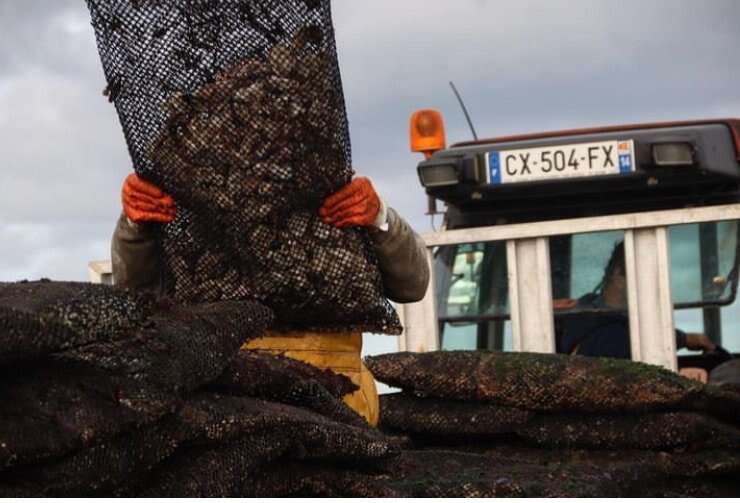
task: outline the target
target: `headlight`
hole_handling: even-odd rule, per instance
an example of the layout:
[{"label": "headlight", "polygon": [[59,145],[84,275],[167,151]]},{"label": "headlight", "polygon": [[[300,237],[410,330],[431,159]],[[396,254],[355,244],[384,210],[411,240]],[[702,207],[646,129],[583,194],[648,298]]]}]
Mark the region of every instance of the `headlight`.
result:
[{"label": "headlight", "polygon": [[652,145],[653,161],[656,166],[690,166],[694,164],[694,149],[691,143],[657,143]]},{"label": "headlight", "polygon": [[437,187],[455,185],[459,183],[459,179],[457,169],[455,164],[441,163],[440,164],[420,165],[418,170],[421,183],[425,187]]}]

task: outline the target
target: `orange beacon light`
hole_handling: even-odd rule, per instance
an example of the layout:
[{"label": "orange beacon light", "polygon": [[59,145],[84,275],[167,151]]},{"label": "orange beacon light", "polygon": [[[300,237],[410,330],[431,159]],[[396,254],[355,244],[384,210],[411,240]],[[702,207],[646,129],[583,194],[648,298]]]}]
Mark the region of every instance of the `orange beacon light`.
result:
[{"label": "orange beacon light", "polygon": [[427,160],[436,152],[446,147],[446,137],[443,117],[439,111],[431,109],[415,111],[410,118],[410,142],[412,152],[423,152]]}]

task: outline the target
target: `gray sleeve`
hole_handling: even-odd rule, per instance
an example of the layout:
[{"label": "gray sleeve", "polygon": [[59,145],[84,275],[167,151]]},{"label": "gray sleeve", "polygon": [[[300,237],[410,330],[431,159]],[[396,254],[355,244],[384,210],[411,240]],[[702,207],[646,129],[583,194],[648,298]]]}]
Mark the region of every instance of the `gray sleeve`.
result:
[{"label": "gray sleeve", "polygon": [[113,237],[111,247],[111,255],[113,279],[116,286],[132,289],[149,291],[157,295],[161,294],[161,273],[157,245],[157,227],[153,224],[133,224],[122,214],[118,221]]},{"label": "gray sleeve", "polygon": [[405,303],[420,301],[426,293],[430,275],[425,246],[420,236],[392,208],[388,208],[388,230],[384,231],[373,229],[369,232],[374,245],[384,283],[384,292],[387,297],[394,302]]}]

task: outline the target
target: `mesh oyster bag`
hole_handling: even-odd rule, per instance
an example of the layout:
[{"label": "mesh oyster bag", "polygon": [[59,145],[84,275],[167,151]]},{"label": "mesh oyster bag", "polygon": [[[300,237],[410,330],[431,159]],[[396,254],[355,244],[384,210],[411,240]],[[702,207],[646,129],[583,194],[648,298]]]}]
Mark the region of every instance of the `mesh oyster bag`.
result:
[{"label": "mesh oyster bag", "polygon": [[0,364],[21,360],[35,359],[52,352],[70,349],[97,342],[115,340],[131,329],[141,326],[154,307],[154,301],[150,296],[112,288],[102,285],[42,280],[33,282],[0,283]]},{"label": "mesh oyster bag", "polygon": [[0,374],[2,381],[0,388],[0,472],[5,469],[58,457],[101,440],[107,439],[145,423],[153,421],[170,411],[173,402],[168,396],[138,387],[133,383],[118,379],[85,365],[61,365],[57,363],[35,368],[9,369]]},{"label": "mesh oyster bag", "polygon": [[335,471],[341,471],[346,464],[354,463],[374,466],[399,454],[397,447],[378,432],[367,426],[358,427],[337,422],[301,408],[246,398],[201,394],[188,401],[178,413],[183,443],[181,450],[156,469],[142,489],[132,492],[138,497],[239,497],[252,494],[258,478],[257,468],[278,458],[282,465],[292,459],[302,459],[331,463]]},{"label": "mesh oyster bag", "polygon": [[154,314],[148,318],[145,326],[128,334],[126,338],[111,342],[95,343],[56,354],[55,359],[64,362],[85,362],[112,375],[123,375],[143,384],[171,392],[179,393],[191,391],[218,377],[238,354],[240,346],[246,341],[259,337],[272,320],[272,314],[268,308],[251,301],[226,301],[194,306],[163,306]]},{"label": "mesh oyster bag", "polygon": [[208,386],[208,390],[229,395],[255,397],[305,408],[347,424],[364,425],[366,421],[342,401],[342,397],[359,389],[348,377],[330,371],[319,369],[303,362],[283,356],[268,354],[257,351],[242,351],[220,377]]},{"label": "mesh oyster bag", "polygon": [[429,437],[466,437],[489,436],[512,433],[529,422],[535,414],[529,411],[473,401],[460,401],[430,398],[420,398],[408,393],[394,393],[380,396],[380,426],[388,430]]},{"label": "mesh oyster bag", "polygon": [[325,198],[352,180],[351,150],[329,0],[87,0],[107,81],[106,95],[115,104],[137,173],[172,195],[179,205],[176,221],[163,227],[161,245],[166,287],[179,301],[192,302],[253,298],[269,305],[285,328],[359,329],[387,333],[401,333],[397,314],[383,296],[382,280],[367,232],[357,229],[337,229],[322,223],[316,211]]},{"label": "mesh oyster bag", "polygon": [[693,381],[659,367],[635,362],[612,359],[550,354],[471,351],[446,351],[425,353],[396,353],[365,358],[366,364],[376,379],[388,385],[425,396],[458,400],[474,400],[539,412],[580,412],[601,414],[628,413],[673,410],[689,410],[706,412],[736,425],[740,418],[740,396],[718,387]]},{"label": "mesh oyster bag", "polygon": [[516,433],[528,441],[541,446],[557,448],[630,449],[661,450],[688,447],[692,449],[724,448],[733,449],[740,447],[740,430],[709,417],[694,412],[669,412],[667,413],[651,413],[640,415],[610,416],[586,416],[582,415],[540,416],[525,426],[518,429]]},{"label": "mesh oyster bag", "polygon": [[458,401],[430,398],[418,398],[405,392],[380,396],[381,411],[380,424],[383,429],[407,434],[424,445],[467,445],[474,439],[497,436],[502,440],[520,438],[528,443],[545,448],[576,448],[622,450],[627,449],[643,450],[735,448],[740,447],[740,431],[737,427],[697,412],[658,412],[627,415],[543,414],[476,401]]},{"label": "mesh oyster bag", "polygon": [[57,460],[19,468],[0,473],[0,498],[39,497],[69,497],[116,496],[129,495],[133,489],[141,485],[154,468],[173,454],[178,446],[173,421],[163,420],[120,435],[88,448],[83,448]]},{"label": "mesh oyster bag", "polygon": [[219,377],[237,356],[244,341],[260,336],[272,318],[271,310],[253,301],[230,301],[194,306],[173,306],[166,302],[154,302],[108,286],[44,281],[0,284],[0,383],[0,470],[66,455],[75,450],[106,440],[170,413],[180,395],[194,390]]}]

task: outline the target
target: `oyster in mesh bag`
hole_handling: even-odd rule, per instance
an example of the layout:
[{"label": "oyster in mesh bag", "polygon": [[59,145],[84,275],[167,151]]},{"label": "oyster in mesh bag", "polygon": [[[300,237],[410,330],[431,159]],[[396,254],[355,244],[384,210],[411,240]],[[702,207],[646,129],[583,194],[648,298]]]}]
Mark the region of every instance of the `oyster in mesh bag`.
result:
[{"label": "oyster in mesh bag", "polygon": [[0,473],[0,497],[6,498],[31,497],[61,497],[124,496],[133,494],[150,475],[153,469],[175,452],[179,443],[173,421],[166,419],[156,423],[149,423],[137,429],[74,452],[58,460],[19,468]]},{"label": "oyster in mesh bag", "polygon": [[329,0],[258,0],[227,2],[114,2],[87,0],[108,85],[108,98],[116,105],[137,173],[156,184],[178,202],[177,220],[163,228],[160,245],[167,289],[177,300],[192,303],[254,298],[272,308],[283,327],[367,331],[397,334],[401,329],[397,315],[383,295],[383,283],[366,230],[357,229],[334,230],[320,221],[317,212],[324,199],[348,183],[352,177],[350,141]]},{"label": "oyster in mesh bag", "polygon": [[211,83],[191,94],[175,96],[168,105],[169,123],[152,151],[156,175],[190,211],[172,225],[163,243],[175,298],[190,302],[253,297],[272,307],[283,326],[313,328],[319,325],[399,334],[401,326],[392,308],[383,297],[382,279],[366,233],[355,229],[338,229],[323,223],[316,212],[324,197],[350,181],[352,173],[331,127],[341,123],[343,111],[330,77],[331,63],[317,45],[309,51],[311,36],[322,37],[316,30],[304,29],[287,41],[272,48],[266,61],[248,59],[222,73]]},{"label": "oyster in mesh bag", "polygon": [[131,380],[114,376],[86,365],[46,363],[41,366],[5,369],[0,387],[0,446],[0,470],[59,457],[84,447],[88,447],[155,420],[172,411],[174,407],[174,399],[169,395],[150,388],[146,389]]},{"label": "oyster in mesh bag", "polygon": [[[0,404],[0,469],[60,456],[108,439],[152,421],[173,410],[178,393],[194,390],[219,376],[234,358],[244,341],[260,335],[272,319],[270,310],[254,302],[230,302],[184,307],[151,302],[108,286],[65,283],[42,282],[4,285],[0,288],[1,301],[10,314],[5,320],[11,328],[0,333],[12,343],[0,348],[0,361],[11,362],[0,368]],[[35,320],[30,331],[24,323],[16,323],[19,318]]]},{"label": "oyster in mesh bag", "polygon": [[463,400],[475,400],[534,411],[574,411],[594,413],[644,412],[662,410],[686,410],[707,411],[716,416],[736,423],[740,417],[740,397],[716,387],[702,384],[656,366],[621,360],[550,354],[450,351],[426,353],[398,353],[366,358],[366,364],[376,378],[389,385],[427,396]]},{"label": "oyster in mesh bag", "polygon": [[380,426],[386,429],[416,435],[422,435],[426,437],[471,437],[490,436],[516,432],[517,428],[526,424],[535,414],[529,411],[487,403],[428,398],[420,398],[408,393],[380,395]]},{"label": "oyster in mesh bag", "polygon": [[346,395],[354,392],[359,388],[350,379],[329,370],[322,370],[292,358],[255,351],[242,351],[221,376],[208,386],[209,390],[236,396],[254,397],[307,408],[315,412],[347,424],[364,425],[364,419],[347,406],[341,399]]},{"label": "oyster in mesh bag", "polygon": [[334,469],[341,471],[345,463],[363,463],[372,465],[399,454],[396,446],[376,431],[366,426],[360,427],[336,422],[304,409],[247,398],[202,394],[188,401],[178,414],[184,446],[178,453],[155,470],[146,486],[137,495],[150,497],[177,496],[181,497],[224,496],[238,497],[251,494],[258,467],[263,466],[275,459],[310,459],[333,463]]},{"label": "oyster in mesh bag", "polygon": [[259,337],[272,321],[271,311],[258,303],[247,301],[229,301],[193,306],[169,306],[165,304],[153,315],[148,318],[145,326],[130,332],[127,337],[115,341],[91,344],[55,355],[56,359],[63,362],[85,362],[114,375],[123,375],[156,388],[173,392],[191,391],[218,377],[234,358],[243,343],[253,338]]},{"label": "oyster in mesh bag", "polygon": [[0,364],[20,360],[37,358],[50,353],[69,349],[100,341],[110,341],[120,337],[127,331],[140,326],[154,310],[154,300],[148,295],[97,285],[82,283],[56,282],[45,280],[34,282],[0,283]]},{"label": "oyster in mesh bag", "polygon": [[694,449],[726,448],[737,449],[740,445],[740,430],[734,427],[698,413],[686,412],[670,412],[623,416],[547,415],[538,417],[525,426],[518,428],[517,434],[529,441],[541,446],[557,448],[640,449],[657,450],[687,447]]}]

